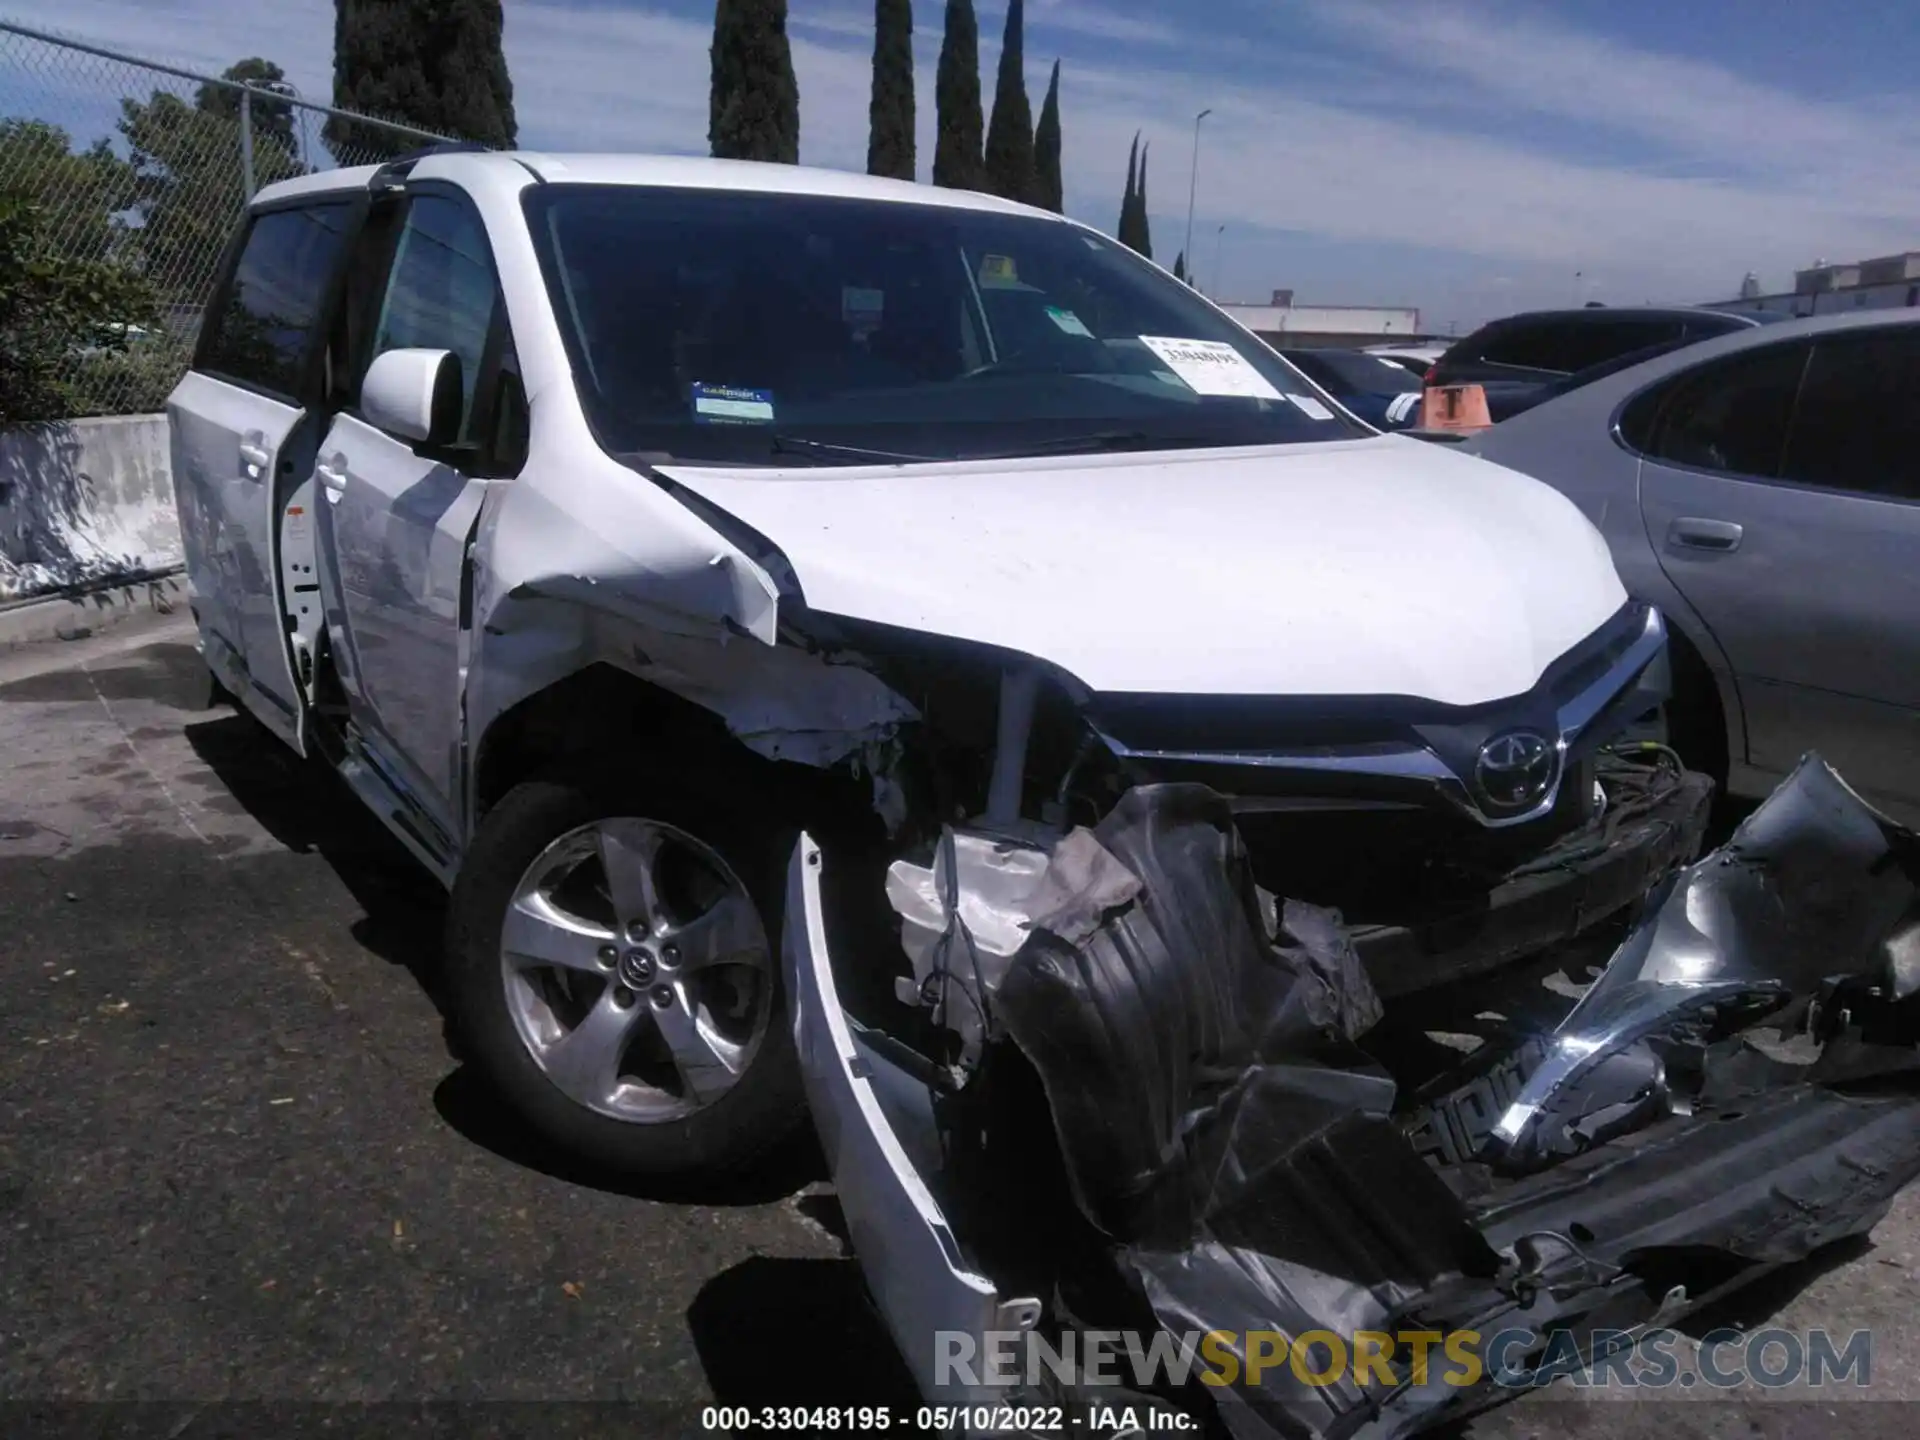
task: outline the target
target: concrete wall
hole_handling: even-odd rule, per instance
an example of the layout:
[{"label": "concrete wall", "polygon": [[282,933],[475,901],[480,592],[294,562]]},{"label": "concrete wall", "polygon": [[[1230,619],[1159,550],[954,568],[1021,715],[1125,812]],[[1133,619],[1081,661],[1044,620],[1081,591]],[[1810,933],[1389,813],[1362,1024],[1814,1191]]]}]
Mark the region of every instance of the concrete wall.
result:
[{"label": "concrete wall", "polygon": [[0,431],[0,600],[107,585],[182,565],[184,557],[174,502],[167,428],[164,414],[86,419]]}]

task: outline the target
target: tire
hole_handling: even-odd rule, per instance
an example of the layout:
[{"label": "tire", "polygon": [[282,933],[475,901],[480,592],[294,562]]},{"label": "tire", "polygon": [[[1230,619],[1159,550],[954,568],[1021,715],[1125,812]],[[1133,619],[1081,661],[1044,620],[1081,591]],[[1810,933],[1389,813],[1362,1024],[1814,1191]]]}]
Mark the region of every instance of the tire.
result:
[{"label": "tire", "polygon": [[1669,642],[1673,687],[1670,699],[1662,709],[1666,743],[1676,751],[1688,767],[1712,777],[1720,794],[1725,795],[1729,773],[1727,728],[1719,691],[1711,670],[1692,644],[1677,631],[1672,631]]},{"label": "tire", "polygon": [[[635,1178],[709,1181],[749,1172],[791,1140],[807,1113],[778,957],[787,862],[798,828],[657,778],[569,774],[524,782],[505,795],[482,822],[454,885],[449,912],[447,999],[462,1052],[534,1130],[572,1156]],[[741,955],[751,949],[745,900],[750,903],[769,954],[762,981],[748,982],[749,964],[697,967],[680,954],[675,938],[727,934]],[[592,954],[604,971],[600,987],[573,950],[580,915],[615,932],[593,937]],[[619,918],[642,869],[654,877],[628,914],[669,915],[645,935]],[[523,966],[551,942],[566,950],[566,967]],[[624,1047],[609,1088],[605,1062],[574,1063]],[[562,925],[529,930],[528,914],[562,916]],[[666,894],[676,888],[698,897],[683,902]],[[625,878],[615,885],[610,852]],[[703,911],[707,894],[727,896]],[[670,865],[686,873],[671,887]],[[575,1054],[570,1041],[592,1041]]]}]

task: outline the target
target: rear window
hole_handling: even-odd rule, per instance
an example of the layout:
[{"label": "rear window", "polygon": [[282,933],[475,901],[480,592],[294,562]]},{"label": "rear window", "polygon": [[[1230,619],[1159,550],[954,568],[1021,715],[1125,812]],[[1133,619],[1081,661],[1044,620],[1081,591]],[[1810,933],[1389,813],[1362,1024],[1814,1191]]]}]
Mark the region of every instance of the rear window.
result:
[{"label": "rear window", "polygon": [[352,203],[341,201],[266,212],[252,220],[231,282],[209,319],[195,367],[278,396],[297,397],[315,328],[348,228]]},{"label": "rear window", "polygon": [[1462,346],[1463,355],[1477,354],[1484,363],[1565,373],[1566,367],[1563,363],[1567,350],[1564,340],[1565,324],[1548,322],[1531,324],[1514,324],[1494,332],[1476,346]]},{"label": "rear window", "polygon": [[1680,318],[1620,317],[1570,319],[1516,327],[1509,333],[1498,337],[1483,350],[1483,358],[1489,363],[1572,374],[1651,348],[1681,341],[1687,328]]}]

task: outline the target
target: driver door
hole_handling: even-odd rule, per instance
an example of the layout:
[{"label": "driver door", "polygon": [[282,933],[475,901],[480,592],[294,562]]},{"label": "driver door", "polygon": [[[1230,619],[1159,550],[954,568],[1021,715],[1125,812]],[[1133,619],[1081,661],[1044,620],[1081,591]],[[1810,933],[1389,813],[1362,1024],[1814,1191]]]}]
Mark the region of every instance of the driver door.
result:
[{"label": "driver door", "polygon": [[[332,424],[317,450],[320,580],[329,645],[347,699],[348,717],[363,754],[447,837],[454,833],[461,717],[459,637],[466,554],[487,486],[518,471],[523,406],[497,274],[482,220],[469,198],[453,187],[430,183],[414,187],[367,227],[359,317],[364,336]],[[388,349],[423,348],[450,351],[460,365],[463,417],[454,442],[438,447],[386,434],[361,417],[356,389],[369,364]]]}]

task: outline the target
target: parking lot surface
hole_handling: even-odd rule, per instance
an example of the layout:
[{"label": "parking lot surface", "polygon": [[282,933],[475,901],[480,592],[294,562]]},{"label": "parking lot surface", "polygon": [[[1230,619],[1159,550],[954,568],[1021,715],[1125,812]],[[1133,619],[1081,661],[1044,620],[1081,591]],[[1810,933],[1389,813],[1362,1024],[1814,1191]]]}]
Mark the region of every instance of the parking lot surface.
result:
[{"label": "parking lot surface", "polygon": [[[885,1334],[869,1313],[816,1157],[802,1149],[754,1188],[721,1194],[648,1195],[560,1160],[506,1118],[450,1051],[434,999],[441,893],[349,795],[231,710],[211,708],[190,628],[178,618],[146,630],[0,660],[0,1432],[15,1432],[23,1401],[164,1402],[177,1409],[223,1402],[602,1402],[621,1433],[698,1433],[700,1404],[914,1403]],[[1563,1386],[1473,1422],[1475,1435],[1911,1435],[1920,1423],[1920,1332],[1912,1320],[1920,1260],[1920,1197],[1908,1195],[1864,1246],[1822,1256],[1715,1317],[1723,1323],[1874,1330],[1871,1401],[1807,1393],[1626,1403]],[[577,1430],[541,1410],[529,1434]],[[470,1408],[449,1434],[485,1429]]]}]

